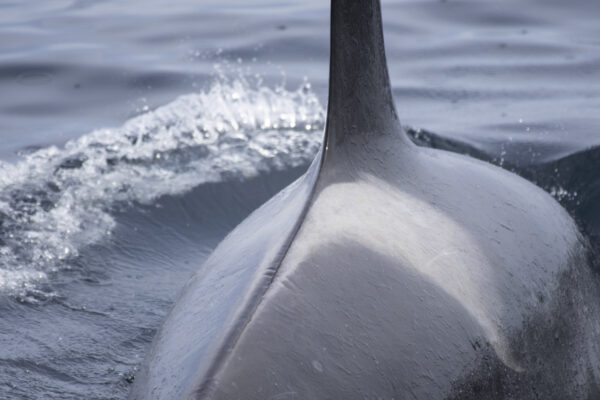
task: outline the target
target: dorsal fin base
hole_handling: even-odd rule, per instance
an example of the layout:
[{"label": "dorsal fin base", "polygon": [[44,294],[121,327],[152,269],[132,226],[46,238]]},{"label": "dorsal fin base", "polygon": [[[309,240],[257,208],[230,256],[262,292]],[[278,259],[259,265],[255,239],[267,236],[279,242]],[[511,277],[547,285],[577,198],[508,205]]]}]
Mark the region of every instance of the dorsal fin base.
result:
[{"label": "dorsal fin base", "polygon": [[399,131],[400,125],[394,105],[387,68],[382,27],[381,9],[379,0],[331,0],[331,42],[329,99],[326,130],[326,148],[329,152],[352,136],[365,136],[390,134]]}]

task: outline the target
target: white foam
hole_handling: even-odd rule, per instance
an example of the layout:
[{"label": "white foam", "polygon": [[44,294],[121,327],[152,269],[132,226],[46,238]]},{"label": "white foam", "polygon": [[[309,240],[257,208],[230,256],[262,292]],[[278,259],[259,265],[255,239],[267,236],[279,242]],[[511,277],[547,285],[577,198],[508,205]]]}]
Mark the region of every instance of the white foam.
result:
[{"label": "white foam", "polygon": [[0,291],[24,298],[36,290],[36,283],[47,279],[47,273],[66,267],[66,261],[75,258],[82,247],[99,241],[116,226],[110,210],[119,202],[150,203],[161,195],[177,195],[204,183],[256,176],[261,172],[298,166],[307,163],[318,150],[325,116],[324,110],[307,82],[293,92],[280,88],[271,89],[260,84],[252,85],[242,76],[230,81],[222,77],[206,91],[181,97],[167,105],[132,119],[119,128],[98,130],[66,143],[63,149],[54,146],[41,149],[25,156],[16,164],[0,163]]}]

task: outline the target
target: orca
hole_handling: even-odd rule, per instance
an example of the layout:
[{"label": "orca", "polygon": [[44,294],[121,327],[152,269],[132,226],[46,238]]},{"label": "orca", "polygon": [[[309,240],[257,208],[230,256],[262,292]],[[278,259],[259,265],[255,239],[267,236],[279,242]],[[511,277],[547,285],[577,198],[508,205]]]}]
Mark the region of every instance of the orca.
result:
[{"label": "orca", "polygon": [[593,252],[567,212],[546,192],[508,171],[468,157],[414,145],[403,132],[394,105],[385,56],[379,0],[332,0],[329,103],[323,148],[305,174],[249,216],[217,248],[189,282],[158,332],[131,389],[130,399],[225,399],[229,400],[342,399],[600,399],[600,319],[598,277],[592,266]]}]

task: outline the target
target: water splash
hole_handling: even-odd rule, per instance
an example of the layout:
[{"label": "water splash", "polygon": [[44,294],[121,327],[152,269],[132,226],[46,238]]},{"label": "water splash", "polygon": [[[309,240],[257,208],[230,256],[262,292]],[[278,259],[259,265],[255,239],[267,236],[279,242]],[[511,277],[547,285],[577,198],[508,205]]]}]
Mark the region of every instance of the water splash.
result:
[{"label": "water splash", "polygon": [[222,76],[205,92],[183,96],[167,105],[132,119],[119,128],[98,130],[66,143],[63,149],[53,146],[27,153],[17,164],[0,162],[0,293],[8,293],[30,301],[53,294],[51,290],[39,288],[49,273],[65,268],[83,246],[96,243],[111,232],[115,225],[111,212],[117,204],[150,203],[159,196],[180,194],[203,183],[251,177],[263,172],[294,167],[307,163],[318,150],[325,117],[324,109],[306,81],[298,90],[289,91],[282,87],[272,89],[259,83],[251,84],[243,75],[231,80]]},{"label": "water splash", "polygon": [[578,195],[577,191],[570,191],[566,189],[561,186],[553,186],[547,189],[554,198],[561,203],[577,201],[577,195]]}]

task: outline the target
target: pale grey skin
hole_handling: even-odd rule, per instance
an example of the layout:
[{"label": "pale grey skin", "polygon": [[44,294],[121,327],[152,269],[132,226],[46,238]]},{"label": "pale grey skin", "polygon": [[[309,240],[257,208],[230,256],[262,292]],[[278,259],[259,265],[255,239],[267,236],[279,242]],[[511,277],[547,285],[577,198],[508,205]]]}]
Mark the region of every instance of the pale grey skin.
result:
[{"label": "pale grey skin", "polygon": [[259,209],[230,234],[188,284],[158,334],[130,395],[134,399],[426,399],[597,399],[600,374],[600,339],[598,278],[588,263],[588,248],[571,218],[549,195],[523,179],[488,164],[454,154],[414,146],[401,131],[392,100],[384,52],[379,1],[333,0],[330,97],[324,149],[305,175]]}]

